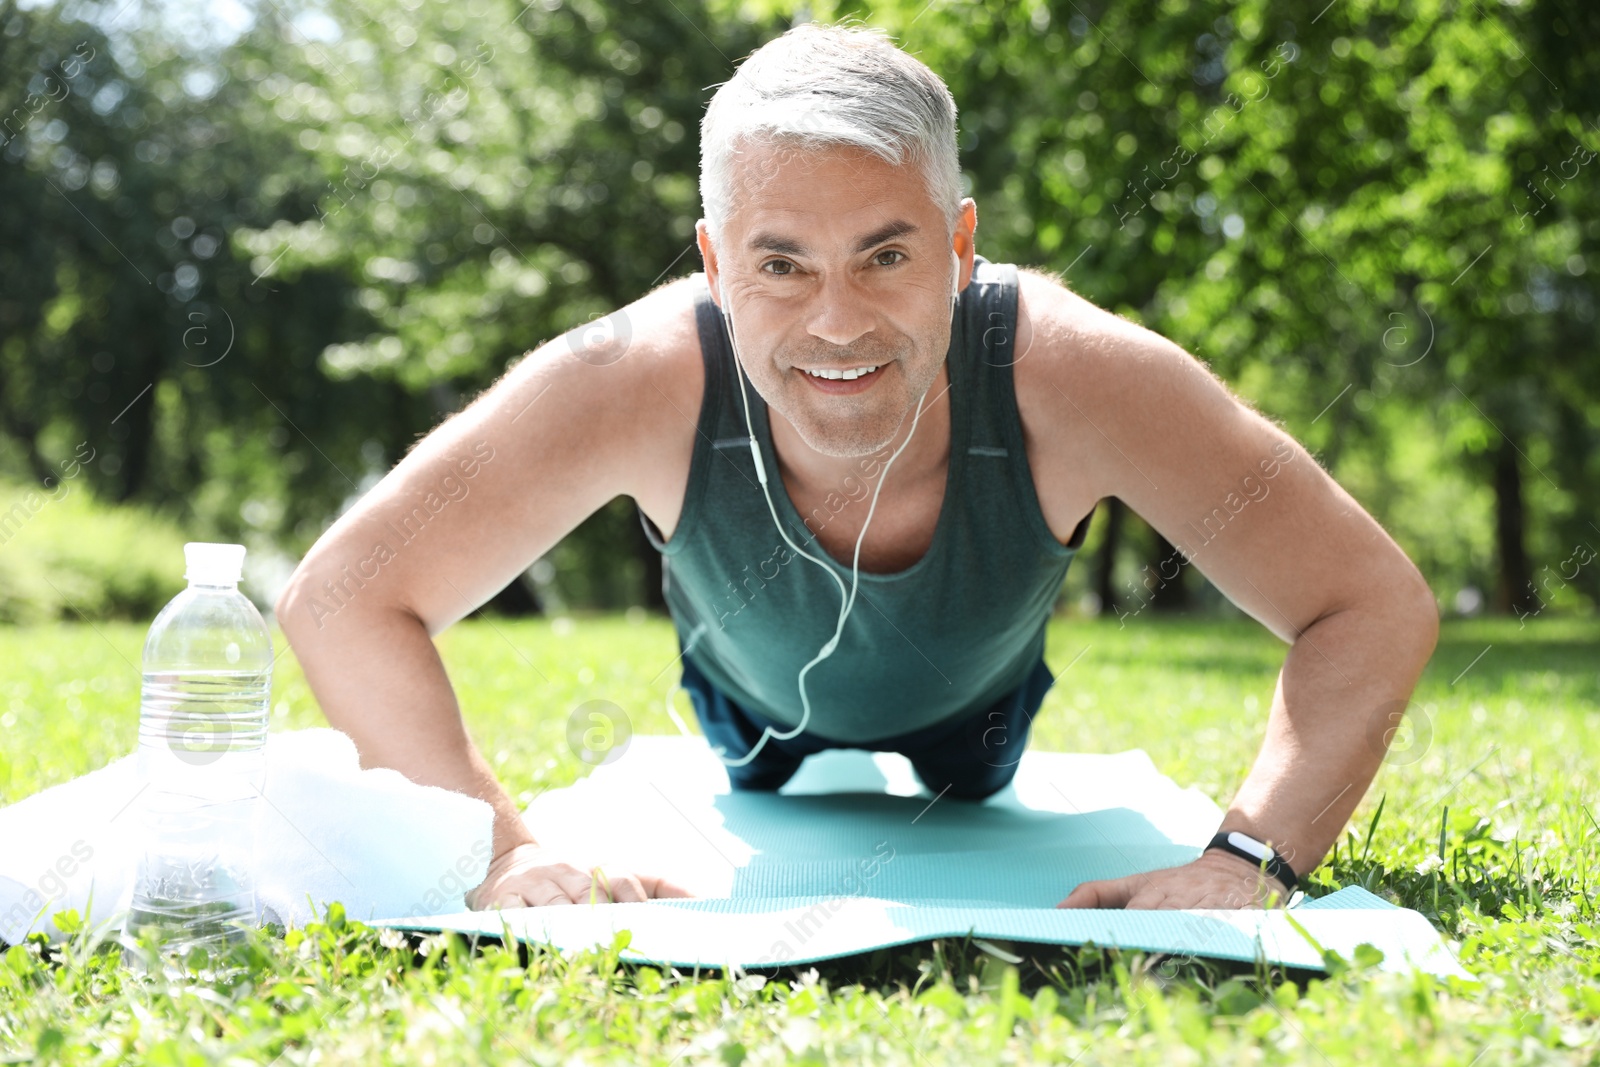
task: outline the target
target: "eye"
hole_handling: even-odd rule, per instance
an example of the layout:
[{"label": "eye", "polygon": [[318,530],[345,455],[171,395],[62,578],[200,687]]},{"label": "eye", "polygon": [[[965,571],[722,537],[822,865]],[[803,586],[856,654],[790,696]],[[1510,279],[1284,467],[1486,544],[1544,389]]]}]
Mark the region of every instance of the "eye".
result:
[{"label": "eye", "polygon": [[794,269],[794,264],[786,260],[779,259],[770,261],[762,265],[762,270],[768,273],[782,276],[787,275],[792,273]]},{"label": "eye", "polygon": [[904,252],[897,250],[885,250],[876,254],[873,258],[876,264],[882,266],[893,266],[904,260],[905,256]]}]

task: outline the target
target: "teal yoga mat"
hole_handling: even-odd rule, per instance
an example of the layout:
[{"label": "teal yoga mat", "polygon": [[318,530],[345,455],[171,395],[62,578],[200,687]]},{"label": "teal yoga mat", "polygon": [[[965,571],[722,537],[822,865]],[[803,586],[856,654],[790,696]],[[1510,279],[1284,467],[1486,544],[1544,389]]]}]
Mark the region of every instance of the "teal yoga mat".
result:
[{"label": "teal yoga mat", "polygon": [[375,924],[416,931],[457,931],[578,949],[611,944],[617,931],[630,931],[626,959],[676,966],[750,967],[811,963],[931,939],[963,936],[1066,945],[1091,944],[1188,956],[1323,969],[1319,945],[1348,957],[1364,942],[1384,952],[1382,967],[1470,978],[1426,918],[1354,886],[1283,909],[1158,911],[1064,910],[1053,906],[1080,882],[1179,865],[1195,857],[1221,820],[1222,810],[1198,790],[1179,788],[1139,750],[1115,754],[1026,753],[1011,786],[982,804],[951,800],[922,789],[902,756],[846,750],[812,756],[780,794],[729,793],[725,770],[699,737],[636,737],[622,755],[573,786],[538,796],[524,817],[543,843],[625,868],[661,874],[697,892],[695,899],[532,908],[380,920]]}]

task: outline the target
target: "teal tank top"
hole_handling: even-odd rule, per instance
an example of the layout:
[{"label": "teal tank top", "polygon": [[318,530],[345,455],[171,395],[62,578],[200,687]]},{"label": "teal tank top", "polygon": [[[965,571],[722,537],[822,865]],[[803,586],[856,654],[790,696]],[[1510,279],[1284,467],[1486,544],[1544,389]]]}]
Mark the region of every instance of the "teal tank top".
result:
[{"label": "teal tank top", "polygon": [[[1024,447],[1011,370],[1017,313],[1017,270],[976,257],[972,282],[960,295],[948,356],[951,445],[944,498],[931,545],[923,558],[895,574],[860,573],[858,596],[835,652],[806,676],[812,712],[805,733],[846,745],[881,740],[981,710],[1022,684],[1043,652],[1046,621],[1087,528],[1087,517],[1064,546],[1041,514]],[[695,305],[706,381],[680,522],[667,542],[641,513],[646,535],[663,557],[663,592],[686,658],[735,703],[792,729],[802,717],[797,675],[834,633],[841,598],[837,584],[815,563],[795,554],[779,535],[757,479],[739,392],[738,368],[720,314],[703,283]],[[746,379],[755,434],[767,463],[772,502],[795,543],[831,566],[849,589],[851,568],[830,558],[793,504],[777,471],[766,404]],[[866,507],[871,495],[864,491],[848,507]]]}]

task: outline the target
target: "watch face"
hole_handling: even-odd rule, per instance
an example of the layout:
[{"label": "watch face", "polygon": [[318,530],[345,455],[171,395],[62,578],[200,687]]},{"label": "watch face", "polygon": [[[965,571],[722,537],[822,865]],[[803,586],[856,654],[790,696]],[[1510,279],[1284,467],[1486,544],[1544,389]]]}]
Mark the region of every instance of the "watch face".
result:
[{"label": "watch face", "polygon": [[1271,848],[1240,832],[1235,831],[1229,833],[1228,838],[1229,843],[1246,851],[1260,859],[1271,859],[1275,854]]}]

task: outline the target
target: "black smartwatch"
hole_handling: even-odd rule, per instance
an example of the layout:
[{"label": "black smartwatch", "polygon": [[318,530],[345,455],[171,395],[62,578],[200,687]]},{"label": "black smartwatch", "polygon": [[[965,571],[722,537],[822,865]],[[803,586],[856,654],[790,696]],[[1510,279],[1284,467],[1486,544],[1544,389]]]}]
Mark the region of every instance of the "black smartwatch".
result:
[{"label": "black smartwatch", "polygon": [[1238,856],[1259,867],[1264,866],[1265,871],[1279,880],[1286,886],[1291,895],[1297,890],[1299,879],[1287,863],[1283,861],[1271,847],[1239,831],[1217,833],[1203,851],[1219,848]]}]

